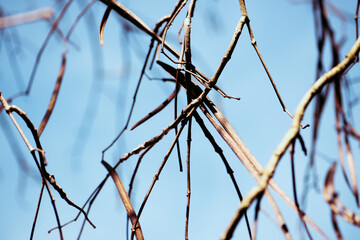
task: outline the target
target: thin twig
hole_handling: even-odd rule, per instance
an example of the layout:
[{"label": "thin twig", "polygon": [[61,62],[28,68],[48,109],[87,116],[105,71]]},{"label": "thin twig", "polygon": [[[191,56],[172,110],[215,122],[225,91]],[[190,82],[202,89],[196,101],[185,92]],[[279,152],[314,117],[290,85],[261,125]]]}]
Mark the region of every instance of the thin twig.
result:
[{"label": "thin twig", "polygon": [[[146,154],[152,147],[153,146],[149,146],[143,153],[141,153],[139,157],[135,168],[133,173],[129,184],[128,195],[131,200],[131,196],[134,183],[137,172],[139,168],[141,162],[143,158]],[[129,239],[128,234],[128,227],[129,221],[129,217],[127,214],[126,230],[127,228],[126,235],[126,239]]]},{"label": "thin twig", "polygon": [[64,74],[66,63],[66,53],[63,53],[62,57],[62,61],[60,69],[58,75],[57,80],[54,87],[53,93],[50,100],[47,110],[43,118],[39,127],[38,132],[39,137],[40,137],[49,120],[55,106],[58,96],[62,81]]},{"label": "thin twig", "polygon": [[[244,143],[238,135],[234,129],[218,108],[214,104],[210,99],[206,97],[205,102],[206,105],[214,115],[221,125],[221,128],[216,121],[212,117],[204,106],[200,105],[200,108],[203,112],[210,122],[229,146],[249,172],[259,183],[260,180],[259,175],[260,177],[264,169]],[[297,210],[296,206],[290,199],[271,178],[269,184],[296,212]],[[197,98],[203,92],[197,85],[193,83],[191,84],[195,85],[190,88],[191,94],[193,94],[193,98]],[[176,74],[176,70],[170,66],[158,60],[158,64],[161,66],[173,76]],[[314,228],[317,231],[323,236],[327,238],[325,234],[321,230],[306,214],[304,217],[306,221],[310,223]],[[179,82],[182,87],[186,88],[186,84],[184,78],[182,74],[177,77]]]},{"label": "thin twig", "polygon": [[40,208],[42,197],[43,192],[45,183],[42,183],[40,191],[39,198],[36,210],[35,216],[33,221],[31,233],[30,235],[30,239],[32,240],[34,235],[36,223],[37,221],[38,215]]},{"label": "thin twig", "polygon": [[49,7],[44,7],[46,8],[43,8],[31,11],[21,13],[9,16],[1,16],[0,19],[0,29],[16,26],[27,23],[29,23],[40,20],[50,20],[54,15],[54,9]]},{"label": "thin twig", "polygon": [[[49,174],[45,168],[47,164],[44,151],[42,148],[37,131],[33,124],[26,114],[20,109],[16,106],[9,106],[7,102],[0,91],[0,101],[4,108],[6,112],[9,116],[18,130],[20,134],[28,148],[35,161],[43,179],[43,181],[48,192],[52,203],[57,220],[60,233],[62,239],[61,226],[57,212],[55,204],[55,200],[52,195],[49,187],[47,183],[48,181],[57,192],[58,192],[62,199],[66,201],[68,205],[72,206],[77,209],[83,213],[87,221],[95,228],[96,227],[92,223],[88,218],[86,213],[69,199],[66,194],[63,190],[57,183],[54,176]],[[33,148],[17,122],[12,114],[13,111],[18,114],[26,124],[30,131],[36,144],[37,148]],[[39,152],[40,166],[37,160],[36,153]]]},{"label": "thin twig", "polygon": [[[125,125],[118,135],[115,138],[102,152],[102,160],[104,160],[104,156],[106,151],[114,145],[128,127],[134,108],[141,82],[145,72],[145,70],[147,66],[150,55],[154,45],[154,39],[151,39],[148,52],[144,62],[140,76],[137,84],[136,89],[133,96],[133,101],[131,106],[130,111],[128,115],[127,121]],[[156,27],[155,31],[159,30]]]},{"label": "thin twig", "polygon": [[135,234],[137,239],[139,240],[143,240],[144,239],[140,224],[137,217],[128,195],[124,187],[120,178],[117,173],[107,162],[103,161],[102,162],[102,163],[105,167],[111,176],[117,188],[125,208],[130,219],[133,225],[132,230]]},{"label": "thin twig", "polygon": [[[359,36],[359,31],[358,20],[359,12],[360,4],[360,0],[358,0],[357,3],[355,14],[354,18],[355,22],[356,34],[356,40]],[[356,62],[360,61],[359,60],[359,55],[357,55]]]},{"label": "thin twig", "polygon": [[343,73],[352,64],[356,57],[356,55],[360,49],[360,39],[357,40],[343,61],[326,73],[320,77],[306,93],[300,102],[295,112],[291,128],[287,132],[271,157],[263,173],[261,181],[258,186],[252,189],[242,202],[236,214],[221,239],[230,239],[238,223],[246,210],[250,205],[266,188],[269,181],[272,177],[281,158],[284,154],[293,139],[295,139],[299,131],[299,124],[303,116],[306,109],[311,101],[324,86]]},{"label": "thin twig", "polygon": [[310,240],[312,240],[313,239],[304,220],[304,214],[300,207],[298,200],[296,186],[295,167],[294,155],[295,153],[295,146],[296,138],[292,143],[290,147],[291,172],[292,178],[293,189],[294,201],[298,210],[299,216],[302,223]]},{"label": "thin twig", "polygon": [[[176,94],[176,90],[174,90],[170,96],[161,104],[159,106],[149,113],[144,117],[133,125],[130,130],[133,130],[154,116],[167,106],[175,97],[177,93]],[[177,90],[179,90],[178,88]]]},{"label": "thin twig", "polygon": [[[192,117],[190,116],[188,123],[187,149],[187,156],[186,160],[187,172],[187,195],[186,193],[187,199],[186,209],[185,222],[185,240],[189,239],[188,231],[189,227],[190,204],[191,194],[191,182],[190,163],[191,143],[192,139],[191,137],[192,121]],[[184,21],[184,37],[183,46],[185,57],[185,68],[189,71],[192,66],[191,61],[191,22],[195,8],[196,0],[191,0],[189,7],[187,16]],[[191,88],[190,87],[191,81],[191,76],[187,71],[185,75],[187,89]],[[191,93],[187,90],[187,104],[190,104],[192,99]],[[178,80],[177,83],[178,86]],[[177,72],[178,73],[179,69]]]},{"label": "thin twig", "polygon": [[360,227],[360,216],[353,212],[349,210],[340,202],[338,198],[338,194],[335,192],[334,181],[334,176],[336,168],[336,162],[334,162],[328,171],[325,182],[324,186],[323,193],[325,199],[328,203],[332,211],[336,214],[340,216],[346,221],[351,224],[355,226]]},{"label": "thin twig", "polygon": [[33,81],[34,80],[38,65],[39,65],[41,57],[53,33],[57,30],[58,26],[59,23],[65,14],[69,7],[72,2],[72,0],[68,0],[57,18],[52,25],[50,30],[38,53],[31,73],[27,88],[25,92],[25,95],[28,95],[31,89]]},{"label": "thin twig", "polygon": [[176,141],[179,137],[185,125],[185,120],[183,123],[182,121],[181,127],[180,127],[178,132],[168,151],[164,157],[164,158],[158,170],[154,176],[153,180],[148,190],[140,207],[138,213],[137,220],[137,222],[140,217],[143,210],[151,192],[154,186],[156,181],[159,179],[159,175],[161,174],[162,170],[166,164],[167,161],[175,145]]},{"label": "thin twig", "polygon": [[103,35],[103,33],[106,23],[111,11],[111,7],[107,7],[107,8],[103,16],[99,29],[99,35],[100,43],[103,47],[104,44]]},{"label": "thin twig", "polygon": [[[240,190],[235,178],[233,169],[230,166],[223,153],[223,151],[220,147],[216,142],[214,138],[206,127],[203,120],[202,119],[196,111],[194,114],[195,119],[199,125],[203,132],[205,136],[213,146],[215,152],[219,155],[222,160],[224,165],[225,165],[226,170],[230,177],[234,186],[240,201],[241,202],[243,198]],[[247,228],[249,234],[249,238],[252,239],[251,232],[251,230],[247,214],[245,212],[245,217]]]}]

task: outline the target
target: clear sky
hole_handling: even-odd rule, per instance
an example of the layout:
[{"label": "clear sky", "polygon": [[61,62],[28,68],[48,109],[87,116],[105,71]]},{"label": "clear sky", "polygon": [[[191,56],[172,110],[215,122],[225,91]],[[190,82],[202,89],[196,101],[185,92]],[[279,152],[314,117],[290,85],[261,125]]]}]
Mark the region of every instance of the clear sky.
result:
[{"label": "clear sky", "polygon": [[[82,206],[107,173],[101,162],[101,153],[125,126],[135,90],[150,41],[149,37],[132,26],[130,34],[124,31],[124,20],[112,11],[104,32],[104,46],[100,46],[98,31],[105,7],[98,1],[80,21],[70,38],[64,78],[54,111],[41,139],[48,163],[48,169],[73,202]],[[246,1],[253,31],[261,53],[275,81],[288,110],[293,113],[302,96],[315,80],[317,53],[313,13],[310,1]],[[240,97],[241,101],[225,99],[213,91],[209,95],[234,127],[239,135],[261,164],[265,166],[272,153],[291,124],[291,118],[283,112],[264,70],[251,44],[246,26],[235,50],[218,83],[222,90],[229,95]],[[0,115],[0,204],[0,239],[29,239],[41,185],[41,180],[33,160],[8,116],[2,111]],[[225,230],[239,205],[238,197],[222,162],[194,120],[193,123],[191,166],[191,197],[189,239],[218,239]],[[140,219],[145,239],[184,239],[186,196],[186,171],[180,173],[175,150],[171,155],[151,194]],[[196,5],[191,34],[193,64],[209,77],[214,73],[229,44],[241,15],[238,1],[199,0]],[[50,29],[50,22],[43,21],[10,28],[0,31],[0,89],[6,98],[26,89],[36,56]],[[42,55],[29,96],[14,99],[13,103],[25,111],[37,128],[47,108],[61,63],[61,56],[66,48],[58,34],[54,34]],[[125,211],[113,182],[108,180],[92,207],[89,217],[98,228],[93,229],[87,224],[81,239],[125,239]],[[128,130],[105,155],[105,160],[112,165],[123,155],[159,133],[173,121],[173,101],[166,109],[133,131]],[[174,83],[154,79],[171,77],[156,64],[145,72],[155,80],[143,79],[130,123],[129,128],[168,97],[174,89]],[[316,162],[318,173],[318,186],[322,189],[327,170],[338,157],[332,95],[330,95],[321,124]],[[163,140],[150,151],[142,161],[133,189],[133,205],[137,211],[174,137],[171,131]],[[120,1],[152,28],[161,17],[170,13],[177,1],[139,1]],[[336,29],[336,39],[340,40],[342,31],[348,36],[339,56],[343,59],[355,40],[354,16],[356,1],[332,1],[344,14],[346,22],[343,26],[332,10],[328,14]],[[331,238],[335,239],[330,219],[330,210],[320,191],[312,189],[308,195],[305,211]],[[239,186],[244,196],[256,183],[221,137],[204,118],[206,124],[222,149],[235,173]],[[47,193],[44,192],[34,239],[59,239],[57,231],[47,234],[48,230],[56,226],[56,221]],[[275,214],[264,197],[259,218],[258,239],[284,239],[283,234],[274,219]],[[49,6],[55,9],[56,18],[65,1],[17,1],[1,0],[0,6],[5,16]],[[294,239],[306,239],[297,215],[276,193],[272,192],[283,214]],[[289,153],[283,158],[273,178],[293,200]],[[305,167],[309,160],[297,145],[295,159],[298,196],[302,195]],[[61,32],[65,35],[87,1],[74,1],[60,23]],[[352,210],[359,214],[338,167],[336,177],[341,200]],[[127,189],[138,158],[136,155],[123,163],[117,170]],[[76,217],[77,211],[65,203],[53,190],[62,224]],[[177,35],[188,6],[186,6],[169,30],[167,41],[180,51]],[[63,228],[65,239],[75,239],[81,227],[81,219]],[[353,239],[360,231],[338,218],[345,239]],[[242,220],[233,239],[247,239],[246,223]],[[300,131],[310,152],[312,126]],[[184,168],[186,155],[186,129],[180,139]],[[313,104],[304,115],[303,124],[312,124]],[[360,76],[358,64],[349,73],[350,80]],[[186,105],[186,95],[182,90],[179,96],[179,109]],[[24,172],[19,165],[19,157],[26,163],[29,172]],[[353,123],[359,119],[359,107],[354,106]],[[326,69],[329,69],[329,44],[326,42]],[[358,84],[353,84],[351,99],[360,91]],[[355,159],[359,160],[358,144],[353,144]],[[322,239],[319,234],[309,227],[314,239]],[[251,223],[254,217],[254,206],[248,212]],[[9,141],[9,132],[19,144]],[[170,63],[163,55],[159,59]],[[29,138],[31,133],[24,131]]]}]

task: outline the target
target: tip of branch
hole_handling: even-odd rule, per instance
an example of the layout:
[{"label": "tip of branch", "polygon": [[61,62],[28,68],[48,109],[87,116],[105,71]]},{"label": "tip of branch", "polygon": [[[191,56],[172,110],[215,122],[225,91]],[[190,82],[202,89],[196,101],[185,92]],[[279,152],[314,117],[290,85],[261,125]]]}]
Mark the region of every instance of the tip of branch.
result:
[{"label": "tip of branch", "polygon": [[310,127],[310,124],[306,124],[304,127],[302,124],[302,127],[301,125],[302,129],[306,129],[306,128]]}]

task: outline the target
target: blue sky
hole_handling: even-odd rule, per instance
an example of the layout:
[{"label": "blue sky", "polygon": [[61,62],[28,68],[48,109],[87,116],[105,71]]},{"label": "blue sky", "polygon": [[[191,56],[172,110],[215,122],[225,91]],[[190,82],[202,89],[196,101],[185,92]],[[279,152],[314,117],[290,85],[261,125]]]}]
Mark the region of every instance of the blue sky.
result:
[{"label": "blue sky", "polygon": [[[71,37],[65,73],[57,104],[41,139],[48,163],[48,169],[75,204],[82,205],[107,173],[101,162],[101,151],[109,145],[125,124],[130,108],[133,95],[150,40],[148,36],[137,30],[127,36],[120,24],[121,18],[112,11],[104,32],[104,47],[99,44],[98,30],[105,7],[100,1],[92,7],[92,18],[87,15],[82,19]],[[315,80],[317,52],[315,43],[314,24],[311,4],[296,4],[283,0],[269,1],[246,1],[252,28],[260,50],[289,111],[293,113],[301,98]],[[234,52],[219,81],[219,85],[227,94],[240,97],[240,101],[224,99],[215,91],[209,95],[232,124],[242,139],[258,160],[264,166],[291,123],[291,119],[284,113],[250,42],[246,27]],[[197,124],[193,121],[191,173],[192,188],[189,235],[191,239],[218,239],[227,227],[239,204],[234,188],[220,159],[206,139]],[[3,217],[0,226],[0,236],[4,239],[27,239],[30,233],[41,183],[32,158],[7,116],[3,111],[0,115],[0,124],[10,129],[20,144],[18,152],[29,166],[35,179],[22,172],[4,132],[0,136],[0,187],[2,194],[0,212]],[[146,239],[183,239],[184,233],[186,201],[186,172],[179,173],[177,155],[173,152],[151,194],[140,220]],[[225,52],[241,14],[238,1],[212,1],[198,1],[192,23],[192,62],[209,77],[213,74]],[[18,85],[26,87],[37,53],[49,30],[49,22],[40,22],[11,28],[5,31],[0,51],[0,89],[6,98],[20,91]],[[66,48],[55,33],[44,52],[29,96],[16,99],[13,103],[25,111],[35,125],[39,125],[47,107],[61,62],[61,55]],[[108,181],[94,204],[89,217],[97,227],[94,231],[88,224],[81,239],[102,239],[125,238],[125,212],[113,182]],[[113,165],[124,154],[161,132],[173,120],[173,103],[163,111],[133,131],[127,131],[105,155],[105,160]],[[332,99],[328,102],[321,124],[317,163],[319,186],[322,187],[327,170],[338,155]],[[156,172],[174,137],[172,131],[147,154],[143,161],[134,185],[133,205],[137,211]],[[144,78],[140,88],[130,126],[160,104],[175,89],[173,84]],[[122,1],[126,6],[153,28],[157,20],[171,11],[177,1]],[[329,217],[330,211],[320,192],[309,192],[306,212],[331,238],[335,239]],[[230,163],[243,195],[257,184],[209,123],[205,121]],[[58,232],[46,233],[57,224],[47,195],[44,193],[34,239],[58,239]],[[341,52],[342,60],[355,39],[353,17],[356,1],[332,1],[344,11],[348,22],[343,29],[349,36]],[[5,0],[0,3],[1,8],[8,14],[49,6],[58,8],[64,4],[53,1],[35,1],[31,3]],[[258,239],[282,239],[283,235],[277,225],[262,212],[259,219]],[[274,178],[292,199],[289,153],[283,157]],[[273,192],[294,239],[301,239],[298,216]],[[305,166],[309,159],[296,147],[297,185],[298,195],[301,196]],[[59,26],[65,34],[84,5],[84,1],[75,1]],[[78,212],[69,206],[53,191],[62,223],[69,222]],[[138,157],[132,157],[117,169],[127,188]],[[336,175],[341,198],[352,210],[356,208],[338,168]],[[20,85],[16,82],[6,50],[19,58]],[[63,228],[65,239],[76,239],[81,224],[79,221]],[[181,22],[177,20],[169,30],[168,41],[179,50],[177,35]],[[345,239],[350,239],[360,231],[339,219]],[[161,68],[156,67],[145,72],[153,78],[170,77]],[[235,233],[234,239],[246,239],[247,234],[243,220]],[[311,127],[301,132],[310,151]],[[186,156],[186,133],[180,137],[183,161]],[[312,123],[312,105],[304,116],[303,124]],[[351,78],[359,77],[360,69],[356,66],[348,73]],[[262,202],[263,210],[274,216],[266,198]],[[186,96],[182,90],[178,107],[185,107]],[[359,159],[358,145],[354,144],[355,160]],[[341,26],[331,11],[333,25]],[[354,123],[359,117],[358,106],[354,111]],[[322,238],[310,227],[314,239]],[[249,209],[249,218],[253,219],[254,207]],[[359,86],[354,83],[354,91],[359,93]],[[185,18],[185,8],[178,19]],[[331,161],[318,156],[328,155]],[[19,35],[20,43],[13,37]],[[160,60],[167,61],[163,55]]]}]

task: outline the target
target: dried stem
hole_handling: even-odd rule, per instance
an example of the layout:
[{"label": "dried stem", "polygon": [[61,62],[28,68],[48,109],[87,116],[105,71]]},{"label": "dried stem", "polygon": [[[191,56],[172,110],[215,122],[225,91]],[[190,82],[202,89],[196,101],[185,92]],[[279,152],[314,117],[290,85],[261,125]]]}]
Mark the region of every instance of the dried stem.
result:
[{"label": "dried stem", "polygon": [[38,132],[39,138],[47,124],[55,106],[58,96],[62,81],[64,74],[66,63],[66,56],[65,52],[62,56],[62,61],[55,86],[46,112],[43,118],[39,127]]},{"label": "dried stem", "polygon": [[[142,82],[143,75],[145,74],[145,70],[147,66],[150,55],[154,45],[154,39],[152,39],[150,43],[149,49],[143,65],[142,69],[136,88],[135,93],[134,91],[133,99],[129,114],[128,113],[128,118],[126,123],[122,130],[120,132],[111,143],[111,144],[106,147],[102,152],[102,160],[104,160],[104,156],[106,151],[110,148],[111,148],[124,132],[128,127],[134,108],[141,82]],[[154,34],[159,29],[157,28],[161,26],[159,25],[156,26]]]},{"label": "dried stem", "polygon": [[6,16],[0,17],[0,29],[11,27],[19,25],[26,23],[30,23],[35,21],[44,20],[49,20],[53,17],[54,13],[54,9],[53,8],[45,7],[47,8],[43,8],[27,12],[25,12],[9,16]]},{"label": "dried stem", "polygon": [[258,186],[252,189],[242,202],[236,214],[221,239],[230,239],[238,223],[246,210],[256,198],[258,198],[266,188],[269,181],[272,177],[281,158],[291,143],[296,137],[299,132],[299,124],[307,107],[311,101],[322,88],[327,84],[343,73],[352,64],[356,57],[356,55],[360,49],[360,39],[357,40],[347,55],[345,59],[336,66],[319,78],[314,84],[306,93],[300,102],[295,112],[291,128],[287,132],[271,157],[263,173],[261,181]]},{"label": "dried stem", "polygon": [[[189,7],[187,16],[184,21],[184,37],[183,46],[185,57],[185,67],[188,71],[192,68],[191,59],[191,23],[195,7],[196,0],[191,0]],[[187,199],[186,209],[185,224],[185,240],[189,239],[188,233],[189,225],[190,206],[191,192],[191,185],[190,164],[191,142],[192,117],[190,116],[188,123],[187,149],[187,156],[186,160],[187,172],[187,195],[186,193]],[[189,72],[185,72],[185,76],[187,88],[188,89],[190,88],[191,80],[191,76]],[[187,92],[187,104],[191,104],[192,97],[190,92]],[[179,74],[179,68],[176,73]],[[194,115],[196,112],[194,110]]]},{"label": "dried stem", "polygon": [[[240,190],[235,178],[233,169],[230,166],[223,153],[223,151],[219,145],[216,142],[214,138],[206,127],[203,120],[202,119],[196,111],[194,115],[195,119],[196,120],[203,132],[205,136],[212,145],[214,149],[215,152],[219,155],[222,160],[227,172],[228,173],[235,188],[235,189],[240,201],[241,202],[243,198]],[[249,234],[249,238],[252,239],[251,232],[251,230],[247,214],[245,212],[245,217],[247,228]]]},{"label": "dried stem", "polygon": [[[210,99],[206,97],[205,102],[206,105],[214,115],[221,125],[220,127],[208,112],[203,105],[200,105],[200,108],[208,119],[224,140],[229,146],[249,172],[259,183],[260,177],[264,169],[244,143],[240,138],[234,129],[218,108],[214,104]],[[269,185],[297,212],[297,207],[291,200],[271,178]],[[195,86],[191,86],[190,90],[194,98],[198,97],[202,92],[202,90],[196,84],[192,83]],[[158,64],[161,66],[173,76],[176,74],[176,70],[173,68],[162,62],[158,61]],[[304,216],[305,220],[311,224],[320,234],[326,238],[326,236],[321,230],[308,216]],[[182,87],[186,88],[185,80],[184,79],[184,75],[178,75],[178,81]]]},{"label": "dried stem", "polygon": [[33,238],[35,230],[36,222],[37,222],[38,214],[40,209],[41,201],[43,193],[44,187],[45,186],[44,181],[41,185],[40,194],[39,193],[39,198],[36,210],[35,216],[33,222],[32,228],[30,236],[30,239],[34,239]]},{"label": "dried stem", "polygon": [[[358,0],[357,3],[356,10],[354,18],[355,22],[356,34],[356,39],[358,39],[359,35],[358,17],[359,16],[360,0]],[[360,61],[359,60],[359,55],[357,55],[356,62]]]},{"label": "dried stem", "polygon": [[328,203],[332,211],[336,214],[340,216],[346,221],[355,226],[360,227],[360,216],[353,212],[349,210],[342,204],[338,198],[338,194],[335,191],[334,183],[333,180],[336,168],[336,163],[333,163],[328,172],[326,178],[324,186],[323,194],[325,199]]},{"label": "dried stem", "polygon": [[298,200],[296,186],[295,167],[294,155],[295,151],[295,146],[296,138],[292,143],[290,147],[291,173],[292,177],[293,189],[294,201],[298,210],[299,216],[302,223],[303,224],[307,234],[310,240],[314,239],[312,238],[305,221],[304,218],[304,213],[300,208],[300,206]]},{"label": "dried stem", "polygon": [[[57,211],[55,204],[55,200],[51,193],[51,191],[48,185],[48,181],[57,192],[58,192],[62,199],[66,201],[70,205],[77,209],[83,213],[87,221],[95,228],[91,221],[88,219],[87,215],[81,208],[74,204],[71,200],[67,198],[66,194],[63,190],[57,183],[54,176],[49,174],[46,169],[47,161],[46,163],[45,154],[42,148],[37,131],[32,122],[22,110],[15,106],[9,106],[6,100],[0,90],[0,101],[4,108],[6,112],[9,116],[18,130],[29,150],[34,159],[40,173],[43,179],[43,183],[44,183],[47,190],[53,206],[54,211],[57,221],[61,238],[62,240],[62,235],[61,226]],[[37,148],[33,148],[17,122],[12,114],[13,111],[18,114],[26,124],[30,131],[36,144]],[[38,151],[40,160],[38,162],[36,155]]]},{"label": "dried stem", "polygon": [[52,26],[48,34],[39,51],[36,58],[31,74],[29,82],[27,88],[25,92],[25,95],[28,95],[31,89],[33,81],[34,80],[38,65],[39,65],[41,57],[50,39],[53,34],[57,29],[59,23],[65,14],[69,7],[72,2],[72,0],[68,0],[57,18],[52,25]]},{"label": "dried stem", "polygon": [[179,137],[181,133],[185,126],[186,121],[183,121],[181,127],[180,127],[178,132],[168,151],[164,157],[164,158],[158,170],[155,175],[146,195],[141,205],[139,210],[137,219],[139,219],[142,212],[150,194],[155,184],[155,183],[159,178],[159,176],[167,161],[175,145],[176,141]]},{"label": "dried stem", "polygon": [[133,225],[132,230],[135,234],[137,239],[139,240],[143,240],[144,239],[140,224],[137,217],[128,195],[124,187],[120,178],[114,169],[107,162],[103,161],[102,162],[102,163],[105,167],[111,176],[117,188],[128,215]]}]

